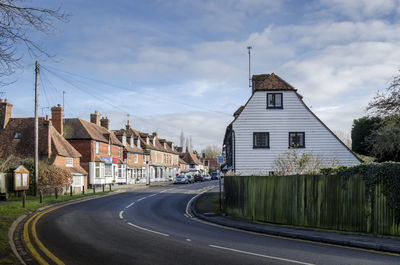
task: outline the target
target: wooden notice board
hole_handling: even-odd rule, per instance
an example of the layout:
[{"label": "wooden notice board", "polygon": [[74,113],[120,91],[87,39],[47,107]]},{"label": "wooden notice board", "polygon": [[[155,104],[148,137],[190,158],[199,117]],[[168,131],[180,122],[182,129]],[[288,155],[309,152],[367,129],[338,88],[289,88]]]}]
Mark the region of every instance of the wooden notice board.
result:
[{"label": "wooden notice board", "polygon": [[14,171],[14,190],[17,191],[24,190],[28,190],[29,188],[29,174],[30,172],[22,165],[21,165],[16,169]]}]

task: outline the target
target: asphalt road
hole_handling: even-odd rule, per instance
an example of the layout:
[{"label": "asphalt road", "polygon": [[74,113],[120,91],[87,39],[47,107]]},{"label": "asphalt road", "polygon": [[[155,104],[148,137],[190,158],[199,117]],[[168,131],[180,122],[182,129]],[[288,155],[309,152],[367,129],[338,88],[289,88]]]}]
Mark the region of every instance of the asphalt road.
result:
[{"label": "asphalt road", "polygon": [[217,180],[211,182],[150,188],[142,191],[128,192],[63,207],[45,215],[37,222],[38,237],[45,247],[66,264],[202,264],[230,264],[345,264],[400,264],[400,257],[348,248],[267,236],[228,229],[208,224],[186,215],[186,204],[202,189],[211,185],[218,185]]}]

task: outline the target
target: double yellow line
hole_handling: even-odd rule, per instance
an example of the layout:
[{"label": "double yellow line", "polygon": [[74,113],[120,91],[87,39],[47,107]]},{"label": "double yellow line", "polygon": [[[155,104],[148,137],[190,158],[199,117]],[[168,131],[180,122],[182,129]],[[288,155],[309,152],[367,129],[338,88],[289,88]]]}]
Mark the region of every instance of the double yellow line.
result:
[{"label": "double yellow line", "polygon": [[[48,213],[63,207],[74,204],[80,203],[84,201],[90,200],[95,198],[88,198],[90,199],[81,200],[73,202],[63,204],[37,213],[32,216],[25,222],[24,227],[23,234],[23,238],[29,251],[39,264],[44,265],[49,265],[48,261],[44,258],[42,256],[35,247],[32,242],[34,242],[39,248],[42,253],[49,259],[53,262],[58,265],[65,265],[63,262],[47,249],[39,239],[37,235],[36,229],[36,225],[39,219],[44,215]],[[31,236],[29,233],[29,227],[31,223]]]}]

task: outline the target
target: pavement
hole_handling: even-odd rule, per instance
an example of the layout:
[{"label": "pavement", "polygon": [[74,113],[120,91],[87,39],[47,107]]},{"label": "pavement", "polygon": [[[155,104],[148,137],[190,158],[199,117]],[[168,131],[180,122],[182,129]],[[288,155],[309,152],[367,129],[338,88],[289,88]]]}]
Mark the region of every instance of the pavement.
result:
[{"label": "pavement", "polygon": [[201,194],[192,205],[192,211],[195,216],[200,219],[208,222],[237,229],[270,235],[289,238],[318,242],[343,246],[373,250],[400,254],[400,238],[366,234],[324,231],[300,227],[296,227],[255,222],[244,219],[221,215],[217,213],[218,211],[218,191],[214,190]]}]

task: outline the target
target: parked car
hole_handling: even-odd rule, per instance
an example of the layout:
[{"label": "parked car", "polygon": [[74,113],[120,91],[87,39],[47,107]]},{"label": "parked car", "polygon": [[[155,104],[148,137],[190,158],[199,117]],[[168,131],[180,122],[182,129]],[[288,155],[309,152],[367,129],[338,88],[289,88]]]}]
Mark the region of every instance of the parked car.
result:
[{"label": "parked car", "polygon": [[175,180],[174,184],[185,184],[189,183],[189,180],[185,174],[181,174],[177,176]]},{"label": "parked car", "polygon": [[203,176],[200,174],[195,174],[194,177],[194,181],[197,182],[203,182],[204,180]]},{"label": "parked car", "polygon": [[186,175],[186,176],[188,180],[189,183],[194,183],[195,182],[194,177],[193,175],[189,174]]},{"label": "parked car", "polygon": [[203,176],[204,180],[206,181],[210,181],[212,179],[210,174],[206,174],[204,175]]},{"label": "parked car", "polygon": [[211,179],[213,180],[217,180],[218,178],[218,173],[217,172],[213,172],[212,174],[211,172]]}]

